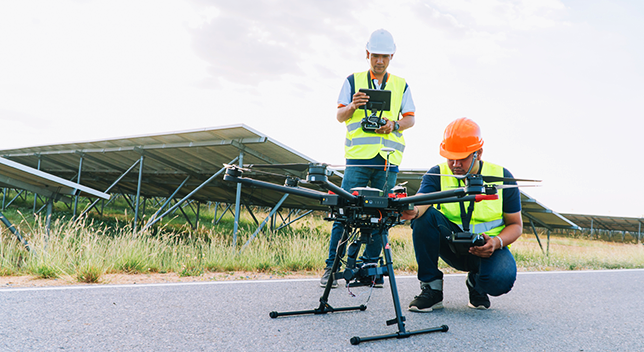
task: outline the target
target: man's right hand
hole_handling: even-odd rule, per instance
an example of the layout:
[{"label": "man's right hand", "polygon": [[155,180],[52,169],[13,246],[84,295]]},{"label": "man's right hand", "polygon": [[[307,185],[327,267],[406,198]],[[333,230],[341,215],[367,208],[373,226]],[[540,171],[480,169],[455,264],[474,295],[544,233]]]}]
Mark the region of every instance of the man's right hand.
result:
[{"label": "man's right hand", "polygon": [[416,218],[419,213],[419,209],[416,207],[412,208],[414,209],[408,210],[404,210],[401,214],[401,219],[406,220],[411,220]]},{"label": "man's right hand", "polygon": [[339,107],[337,113],[336,120],[342,123],[350,119],[351,119],[355,111],[366,104],[369,100],[369,96],[365,93],[359,91],[354,94],[352,98],[352,102],[348,105]]},{"label": "man's right hand", "polygon": [[353,96],[353,97],[352,101],[350,105],[351,105],[354,111],[365,105],[369,100],[369,96],[366,93],[358,91]]}]

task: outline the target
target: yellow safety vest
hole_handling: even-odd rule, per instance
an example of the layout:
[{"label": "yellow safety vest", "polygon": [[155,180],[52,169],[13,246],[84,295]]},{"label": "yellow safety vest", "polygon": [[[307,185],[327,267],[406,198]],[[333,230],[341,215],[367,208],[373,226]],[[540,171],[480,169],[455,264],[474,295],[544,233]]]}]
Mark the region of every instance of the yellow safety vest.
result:
[{"label": "yellow safety vest", "polygon": [[[470,222],[470,232],[478,234],[484,233],[490,236],[495,236],[499,234],[505,226],[503,218],[503,209],[502,190],[499,188],[498,193],[499,198],[496,200],[485,200],[475,203],[473,213]],[[451,221],[457,224],[462,228],[462,224],[460,203],[446,203],[440,205],[440,211]],[[503,177],[503,167],[487,162],[483,162],[483,168],[479,171],[481,175]],[[454,177],[444,176],[440,176],[441,184],[441,190],[447,190],[464,186]],[[441,174],[453,174],[447,164],[447,162],[439,165]],[[502,184],[502,182],[494,182],[494,184]],[[465,204],[466,211],[469,204]]]},{"label": "yellow safety vest", "polygon": [[[384,147],[392,148],[396,151],[389,155],[389,163],[396,165],[400,165],[405,147],[405,143],[403,135],[400,131],[395,131],[389,134],[378,134],[371,132],[364,132],[361,127],[361,122],[365,115],[364,109],[357,109],[354,113],[352,117],[345,122],[347,130],[345,142],[345,159],[370,159],[379,154],[387,161],[387,153],[380,150]],[[385,90],[391,90],[391,97],[390,110],[382,112],[382,117],[394,121],[399,120],[403,95],[406,85],[406,81],[402,78],[388,74],[388,79],[385,86]],[[355,91],[364,88],[368,88],[368,71],[363,72],[354,73]]]}]

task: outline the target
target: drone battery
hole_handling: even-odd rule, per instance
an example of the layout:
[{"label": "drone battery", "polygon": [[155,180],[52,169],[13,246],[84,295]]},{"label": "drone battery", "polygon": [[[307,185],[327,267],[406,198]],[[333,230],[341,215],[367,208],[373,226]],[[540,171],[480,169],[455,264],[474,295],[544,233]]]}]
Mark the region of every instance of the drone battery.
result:
[{"label": "drone battery", "polygon": [[368,197],[364,197],[364,207],[367,208],[380,208],[378,209],[386,208],[388,205],[388,198],[386,197],[372,197],[366,196]]},{"label": "drone battery", "polygon": [[336,206],[338,205],[338,201],[339,199],[337,195],[333,194],[329,194],[329,195],[323,197],[321,201],[322,206],[323,205],[330,206]]}]

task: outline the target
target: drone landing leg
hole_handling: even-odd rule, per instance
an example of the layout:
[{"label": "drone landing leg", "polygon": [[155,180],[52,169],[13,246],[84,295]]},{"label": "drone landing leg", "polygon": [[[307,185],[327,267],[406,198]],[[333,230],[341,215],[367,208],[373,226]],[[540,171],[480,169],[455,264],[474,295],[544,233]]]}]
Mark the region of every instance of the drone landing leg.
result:
[{"label": "drone landing leg", "polygon": [[389,325],[398,324],[398,332],[391,334],[362,337],[355,336],[350,339],[351,345],[356,345],[362,342],[379,340],[393,338],[405,338],[414,335],[435,332],[445,332],[449,330],[447,325],[420,330],[410,331],[406,331],[404,322],[405,318],[402,313],[397,287],[394,274],[392,256],[387,234],[383,231],[381,234],[384,247],[383,249],[386,265],[396,316],[395,318],[387,321],[386,324]]},{"label": "drone landing leg", "polygon": [[324,294],[319,298],[320,303],[319,307],[315,309],[298,311],[280,312],[273,311],[268,314],[272,318],[276,318],[280,316],[302,315],[309,314],[325,314],[331,312],[348,311],[357,310],[364,311],[367,307],[364,305],[348,307],[335,308],[328,304],[328,299],[334,279],[340,265],[341,257],[340,253],[345,252],[346,244],[348,238],[349,228],[345,228],[339,243],[340,243],[332,266],[331,275],[325,287]]}]

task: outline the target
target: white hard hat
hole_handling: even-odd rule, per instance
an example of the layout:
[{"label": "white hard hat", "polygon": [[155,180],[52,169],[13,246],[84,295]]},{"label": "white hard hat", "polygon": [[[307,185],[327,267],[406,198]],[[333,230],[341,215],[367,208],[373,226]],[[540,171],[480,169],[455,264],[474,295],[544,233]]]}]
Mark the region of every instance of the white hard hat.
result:
[{"label": "white hard hat", "polygon": [[366,50],[374,54],[395,54],[396,48],[393,37],[389,32],[384,29],[378,29],[372,33],[368,42],[366,46]]}]

